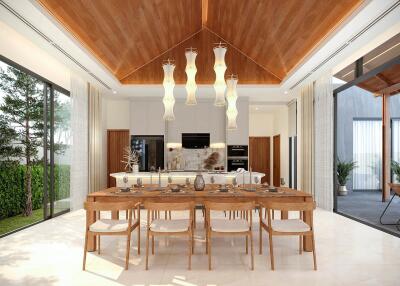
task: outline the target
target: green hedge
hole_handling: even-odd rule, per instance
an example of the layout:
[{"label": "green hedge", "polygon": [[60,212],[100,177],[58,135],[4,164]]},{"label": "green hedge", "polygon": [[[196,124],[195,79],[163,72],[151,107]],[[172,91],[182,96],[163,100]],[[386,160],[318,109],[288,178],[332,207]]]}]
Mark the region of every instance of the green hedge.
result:
[{"label": "green hedge", "polygon": [[[26,198],[24,177],[26,170],[24,165],[0,162],[0,219],[21,214],[24,208]],[[56,165],[54,170],[55,174],[55,200],[67,198],[70,196],[70,166],[66,165]],[[32,199],[33,209],[38,209],[43,207],[43,166],[39,165],[34,165],[32,168]]]}]

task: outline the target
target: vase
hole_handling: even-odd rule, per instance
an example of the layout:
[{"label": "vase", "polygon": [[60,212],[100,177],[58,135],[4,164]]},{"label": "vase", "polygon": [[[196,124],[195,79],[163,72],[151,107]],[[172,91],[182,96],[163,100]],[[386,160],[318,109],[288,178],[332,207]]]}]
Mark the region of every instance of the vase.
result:
[{"label": "vase", "polygon": [[194,189],[197,191],[203,191],[205,187],[205,182],[203,176],[201,174],[197,174],[195,179],[194,182]]},{"label": "vase", "polygon": [[341,196],[346,196],[348,193],[346,186],[339,186],[338,195]]},{"label": "vase", "polygon": [[132,168],[132,172],[134,173],[138,173],[139,171],[139,165],[133,165]]}]

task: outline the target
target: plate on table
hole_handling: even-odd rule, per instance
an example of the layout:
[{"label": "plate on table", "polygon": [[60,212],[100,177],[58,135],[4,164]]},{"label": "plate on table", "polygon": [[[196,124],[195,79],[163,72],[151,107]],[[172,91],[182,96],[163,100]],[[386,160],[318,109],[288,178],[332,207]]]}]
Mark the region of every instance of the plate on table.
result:
[{"label": "plate on table", "polygon": [[229,188],[221,188],[220,187],[219,192],[229,192]]},{"label": "plate on table", "polygon": [[131,191],[132,190],[128,187],[124,188],[126,187],[120,187],[119,190],[119,192],[123,193],[127,193]]},{"label": "plate on table", "polygon": [[268,190],[270,192],[278,192],[278,189],[275,187],[269,187]]}]

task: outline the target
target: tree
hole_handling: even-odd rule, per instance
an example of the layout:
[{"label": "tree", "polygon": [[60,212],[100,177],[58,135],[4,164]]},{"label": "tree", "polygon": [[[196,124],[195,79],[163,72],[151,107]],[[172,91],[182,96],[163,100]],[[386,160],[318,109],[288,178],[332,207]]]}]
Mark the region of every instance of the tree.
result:
[{"label": "tree", "polygon": [[26,200],[23,214],[29,217],[32,213],[32,188],[31,184],[32,170],[32,166],[37,159],[38,151],[38,147],[43,145],[44,114],[43,109],[44,91],[43,93],[44,86],[41,81],[15,68],[8,66],[6,70],[0,69],[0,89],[4,94],[3,102],[0,106],[0,130],[2,134],[0,142],[0,156],[11,159],[25,160],[25,182]]}]

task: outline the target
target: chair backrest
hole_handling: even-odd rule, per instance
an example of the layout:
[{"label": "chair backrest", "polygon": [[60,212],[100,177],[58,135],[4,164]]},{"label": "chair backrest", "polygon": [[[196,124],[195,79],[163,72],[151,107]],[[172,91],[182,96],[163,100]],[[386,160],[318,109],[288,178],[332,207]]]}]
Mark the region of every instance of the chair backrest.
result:
[{"label": "chair backrest", "polygon": [[272,210],[291,211],[310,211],[315,210],[316,206],[315,202],[312,201],[308,202],[276,202],[278,201],[272,202],[267,202],[269,201],[260,203],[261,207]]},{"label": "chair backrest", "polygon": [[84,202],[84,209],[88,211],[110,211],[129,210],[134,209],[136,204],[137,203],[129,201],[131,202]]},{"label": "chair backrest", "polygon": [[175,203],[157,202],[153,202],[149,201],[144,203],[144,205],[145,209],[149,210],[160,211],[177,211],[190,210],[194,209],[195,205],[196,204],[192,201]]},{"label": "chair backrest", "polygon": [[243,211],[252,210],[256,207],[255,206],[254,202],[212,202],[207,201],[205,204],[206,209],[210,210],[211,211]]},{"label": "chair backrest", "polygon": [[389,187],[398,195],[400,196],[400,184],[390,183],[389,182]]}]

